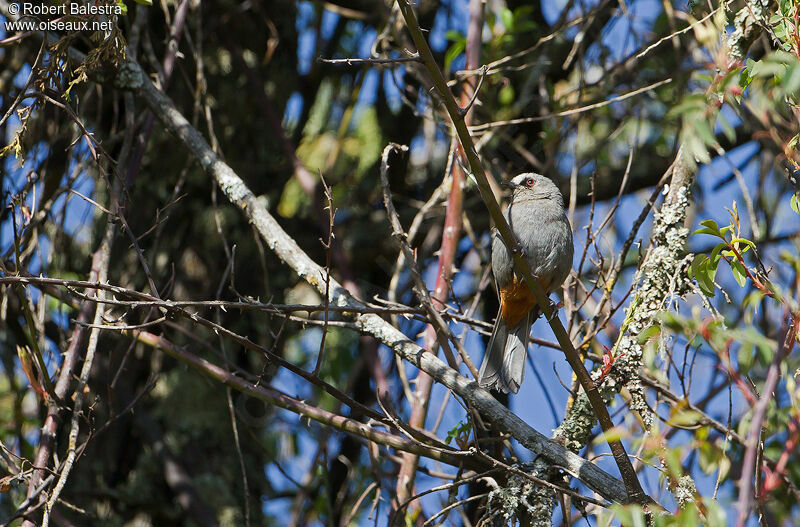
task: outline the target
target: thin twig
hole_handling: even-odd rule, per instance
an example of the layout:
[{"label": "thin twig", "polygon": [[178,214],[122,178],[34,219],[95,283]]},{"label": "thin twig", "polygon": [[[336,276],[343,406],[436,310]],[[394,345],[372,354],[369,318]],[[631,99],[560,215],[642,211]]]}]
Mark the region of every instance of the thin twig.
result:
[{"label": "thin twig", "polygon": [[475,133],[506,126],[536,122],[577,114],[607,106],[616,102],[622,101],[672,82],[673,78],[668,78],[649,85],[618,96],[613,98],[588,105],[553,113],[547,115],[514,119],[492,122],[469,127],[469,131]]},{"label": "thin twig", "polygon": [[[629,500],[623,485],[619,480],[539,433],[495,400],[488,392],[450,368],[434,355],[427,352],[377,315],[349,312],[348,314],[363,331],[371,334],[403,358],[427,373],[462,397],[486,415],[496,426],[508,431],[527,448],[542,455],[546,460],[570,467],[593,490],[610,500],[625,502]],[[126,72],[141,81],[135,85],[142,98],[169,131],[183,143],[207,174],[213,178],[231,202],[251,223],[270,248],[303,279],[313,284],[320,290],[318,279],[320,269],[285,231],[234,170],[217,156],[200,133],[177,109],[172,101],[156,89],[135,61],[127,61]],[[364,305],[337,281],[331,279],[331,303],[340,307],[348,306],[358,309]],[[245,339],[240,340],[249,347],[255,347],[253,343]],[[495,202],[498,218],[501,213]]]},{"label": "thin twig", "polygon": [[783,341],[779,349],[775,353],[768,370],[761,396],[753,410],[753,414],[746,440],[746,447],[739,484],[739,498],[737,504],[738,512],[736,526],[742,527],[746,524],[753,498],[751,494],[753,474],[756,470],[760,473],[760,467],[755,467],[756,454],[760,441],[761,431],[767,408],[774,398],[773,393],[780,378],[780,367],[783,360],[793,349],[800,326],[800,312],[796,312],[789,315],[788,326],[785,331]]},{"label": "thin twig", "polygon": [[323,313],[324,320],[321,338],[315,366],[311,375],[318,376],[321,368],[323,357],[324,349],[329,323],[329,310],[330,284],[331,248],[334,237],[333,231],[336,211],[333,207],[333,203],[331,190],[320,171],[320,178],[326,200],[327,200],[327,208],[329,217],[329,221],[327,241],[320,241],[325,249],[326,261],[324,272],[325,288],[325,293],[323,297],[324,306]]},{"label": "thin twig", "polygon": [[[57,482],[46,503],[42,521],[42,527],[48,527],[53,506],[58,499],[70,474],[77,455],[77,441],[85,391],[89,378],[101,330],[94,328],[90,333],[83,365],[79,377],[79,384],[76,390],[68,440],[67,456]],[[104,239],[102,245],[102,254],[98,281],[103,282],[107,281],[109,261],[112,244],[116,229],[113,221],[109,218]],[[94,324],[101,324],[104,312],[104,304],[98,303],[95,309]],[[98,290],[97,297],[102,298],[104,292]]]},{"label": "thin twig", "polygon": [[[507,247],[515,248],[519,246],[511,229],[504,217],[490,187],[488,180],[474,146],[470,132],[446,83],[428,45],[423,36],[413,9],[408,0],[398,0],[398,4],[405,20],[409,31],[426,68],[443,100],[477,181],[481,195],[497,228]],[[614,427],[603,400],[574,347],[560,320],[554,313],[546,294],[533,275],[530,264],[520,251],[515,249],[511,252],[515,267],[533,293],[536,300],[550,324],[570,365],[580,381],[604,432],[611,431]],[[609,435],[607,439],[625,484],[629,500],[644,506],[656,505],[655,501],[645,494],[621,442]]]},{"label": "thin twig", "polygon": [[[412,250],[405,241],[406,237],[393,204],[387,173],[389,168],[388,159],[390,152],[395,151],[404,152],[408,151],[408,146],[391,143],[384,149],[381,159],[381,179],[383,186],[384,202],[393,231],[392,235],[399,242],[409,268],[414,284],[418,299],[431,318],[436,329],[437,339],[451,367],[457,369],[457,363],[449,344],[448,337],[452,337],[453,342],[457,342],[439,313],[434,307],[432,300],[419,270]],[[477,369],[474,374],[477,379]]]},{"label": "thin twig", "polygon": [[419,62],[420,60],[418,54],[408,57],[386,58],[354,58],[332,59],[328,59],[320,57],[317,58],[317,62],[322,63],[338,65],[345,65],[352,66],[370,64],[376,64],[380,65],[385,64],[403,63],[410,62]]}]

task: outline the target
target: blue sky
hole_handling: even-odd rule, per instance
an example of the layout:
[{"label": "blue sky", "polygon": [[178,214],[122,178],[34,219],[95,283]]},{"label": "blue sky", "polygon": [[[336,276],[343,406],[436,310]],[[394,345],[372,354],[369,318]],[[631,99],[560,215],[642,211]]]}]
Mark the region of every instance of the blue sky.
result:
[{"label": "blue sky", "polygon": [[[548,435],[562,418],[568,395],[558,379],[570,383],[571,371],[560,351],[536,347],[532,350],[538,377],[529,366],[520,393],[511,399],[511,408],[536,429]],[[736,200],[743,219],[745,236],[752,236],[740,189],[735,182],[716,189],[719,182],[731,175],[731,166],[737,167],[743,175],[750,190],[754,191],[760,168],[758,160],[759,146],[752,141],[702,167],[698,175],[698,196],[714,196],[713,208],[697,211],[695,226],[701,219],[712,218],[725,225],[729,217],[722,205],[731,206]],[[663,5],[657,0],[626,2],[627,12],[614,20],[604,29],[604,42],[612,52],[605,59],[612,62],[619,61],[653,37],[650,30]],[[465,32],[468,18],[467,0],[451,0],[437,17],[429,34],[429,42],[436,51],[443,51],[448,45],[446,30]],[[313,15],[310,5],[301,1],[297,27],[301,34],[298,50],[298,69],[305,72],[313,59],[313,40],[307,36]],[[615,222],[623,233],[638,215],[650,193],[650,189],[623,197]],[[701,351],[695,361],[693,393],[704,394],[711,379],[721,379],[716,372],[716,359]],[[747,408],[737,389],[730,391],[724,389],[708,407],[710,414],[726,422],[730,396],[734,418]],[[775,225],[770,228],[773,234],[788,232],[797,228],[797,219],[787,203],[777,212]],[[440,436],[464,419],[464,412],[451,400],[439,430]],[[366,104],[373,103],[377,74],[389,75],[375,70],[367,70],[359,102]],[[467,331],[464,345],[478,365],[483,356],[483,341],[474,331]],[[718,276],[720,284],[731,292],[734,301],[738,301],[745,293],[734,281],[729,272],[721,270]],[[646,490],[656,496],[662,486],[656,469],[645,469],[643,481]],[[437,384],[433,391],[428,424],[432,423],[448,390]],[[714,489],[716,474],[695,473],[694,477],[701,493],[709,495]],[[578,248],[584,239],[581,227],[588,221],[588,210],[578,209],[574,229]],[[543,2],[544,14],[551,23],[559,16],[566,2]],[[555,340],[546,322],[540,319],[533,325],[532,334],[538,337]],[[718,493],[719,503],[729,505],[736,496],[732,485],[728,482]],[[455,293],[471,291],[470,274],[464,273],[455,280]],[[365,33],[359,49],[358,57],[368,57],[374,33]],[[294,98],[287,107],[285,119],[290,122],[298,115],[301,102]],[[335,15],[327,14],[322,19],[323,36],[329,35],[335,22]],[[705,247],[712,241],[701,236],[694,236],[690,238],[690,250]],[[435,280],[436,261],[431,257],[425,275],[431,289]],[[423,475],[418,481],[418,492],[441,482]],[[615,464],[607,457],[598,459],[599,465],[613,474],[618,473]],[[409,323],[404,330],[407,335],[418,335],[423,327],[421,323]],[[688,432],[677,432],[671,444],[685,444],[689,438]],[[599,204],[595,213],[595,224],[601,220],[610,203]],[[578,16],[592,4],[578,2],[569,16]],[[639,237],[647,241],[652,217],[640,228]],[[740,123],[729,107],[722,114],[735,126]],[[432,511],[437,505],[437,497],[429,496],[422,502]],[[589,49],[586,58],[590,63],[599,59],[598,49]],[[560,168],[567,174],[571,168],[572,159],[566,155]],[[765,259],[774,262],[779,248],[764,253]],[[390,351],[383,349],[384,361],[387,366],[391,360]],[[411,143],[418,150],[423,148],[421,136]],[[557,412],[557,421],[552,416],[548,395]],[[453,70],[463,65],[463,57],[454,61]],[[675,505],[668,496],[659,496],[663,503]],[[454,333],[459,335],[463,329],[459,324],[453,324]],[[594,448],[595,453],[608,452],[604,445]],[[609,234],[605,243],[621,243]],[[529,459],[531,454],[520,448],[517,452]],[[675,349],[683,349],[683,340],[677,339]],[[621,309],[616,318],[618,324],[624,315]],[[624,276],[628,282],[632,277],[632,271]],[[409,376],[415,375],[414,368],[409,368]],[[714,302],[724,302],[718,294]],[[610,245],[611,252],[619,249]],[[678,381],[672,373],[672,382]]]},{"label": "blue sky", "polygon": [[[548,435],[562,418],[568,395],[559,380],[569,383],[571,371],[560,351],[534,347],[535,368],[543,382],[539,382],[532,368],[528,366],[524,383],[518,395],[512,397],[511,408],[537,430]],[[700,169],[697,192],[704,196],[714,196],[714,207],[697,212],[695,226],[701,219],[712,218],[723,224],[729,219],[723,207],[737,201],[745,227],[744,236],[750,236],[749,223],[739,187],[735,182],[716,189],[718,183],[730,175],[732,165],[740,169],[747,185],[753,192],[760,171],[759,146],[751,141]],[[617,60],[638,48],[662,8],[658,0],[627,1],[628,12],[611,23],[606,30],[605,39],[612,51],[610,60]],[[55,213],[63,215],[65,232],[86,242],[94,210],[92,205],[74,195],[62,195],[56,202]],[[450,0],[430,29],[430,43],[439,52],[449,44],[444,34],[450,29],[465,33],[467,21],[467,0]],[[304,1],[298,4],[298,72],[307,74],[315,58],[314,39],[315,5]],[[281,465],[292,478],[299,481],[311,465],[310,453],[315,451],[320,427],[311,423],[300,436],[297,453]],[[392,70],[353,69],[354,74],[364,76],[358,103],[364,108],[374,102],[380,76],[384,77],[383,86],[393,104],[400,105],[399,91],[390,78]],[[3,161],[5,170],[14,177],[4,179],[3,193],[14,193],[23,187],[28,170],[34,170],[47,153],[47,145],[39,144],[28,153],[24,169],[18,169],[18,161],[8,157]],[[646,190],[623,198],[615,221],[623,232],[639,213],[650,192]],[[694,394],[704,393],[714,374],[715,361],[702,353],[697,359]],[[780,202],[771,233],[777,235],[795,230],[799,224],[787,201]],[[374,30],[364,30],[360,22],[350,21],[351,31],[358,36],[358,57],[367,57],[376,35]],[[285,370],[275,378],[275,387],[291,394],[306,395],[306,385]],[[440,428],[440,436],[463,420],[465,414],[457,403],[451,401]],[[478,365],[483,356],[483,340],[473,331],[467,331],[464,346]],[[709,407],[711,414],[725,422],[728,410],[728,391],[724,389]],[[719,283],[729,291],[734,302],[739,302],[744,294],[727,271],[721,270]],[[295,122],[305,101],[295,93],[288,102],[284,116],[286,123]],[[72,187],[85,195],[92,195],[94,184],[91,174],[81,173]],[[584,232],[580,228],[588,222],[588,210],[578,209],[574,227],[576,244],[582,244]],[[323,38],[330,38],[339,16],[324,10],[321,27]],[[276,488],[291,488],[293,483],[271,465],[266,473]],[[454,289],[457,294],[468,293],[473,286],[474,275],[463,273],[456,278]],[[319,344],[319,331],[310,329],[303,336],[301,345],[313,355]],[[433,421],[447,391],[437,384],[433,392],[429,424]],[[700,492],[708,494],[713,489],[715,475],[694,474]],[[38,272],[50,249],[48,240],[43,237],[31,271]],[[543,2],[545,15],[552,23],[557,17],[566,2]],[[546,322],[541,319],[534,324],[532,332],[536,337],[555,340]],[[655,469],[647,469],[644,489],[652,493],[661,486]],[[1,247],[5,252],[12,237],[12,226],[6,222],[0,226]],[[264,505],[267,510],[277,515],[285,514],[289,503],[277,500]],[[746,406],[735,388],[731,393],[734,416],[741,414]],[[719,494],[720,503],[729,505],[736,495],[730,482]],[[783,246],[778,245],[763,254],[766,265],[778,264],[778,253]],[[432,289],[436,271],[435,258],[430,258],[425,269],[426,280]],[[690,249],[705,247],[711,240],[701,235],[690,238]],[[280,412],[284,426],[295,426],[300,420],[296,414]],[[599,465],[613,474],[618,473],[613,461],[606,457],[598,460]],[[439,484],[441,480],[420,476],[418,490]],[[409,322],[403,329],[409,336],[418,335],[422,324]],[[427,511],[436,507],[439,498],[434,495],[423,499]],[[594,220],[596,227],[609,203],[598,205]],[[651,222],[650,218],[640,229],[640,237],[647,240]],[[385,347],[380,353],[386,367],[394,360]],[[675,444],[687,442],[687,433],[680,432],[672,439]],[[579,2],[570,15],[576,16],[590,5]],[[75,150],[76,157],[88,155],[85,146],[78,145]],[[18,87],[24,83],[27,73],[23,72],[14,80]],[[561,170],[569,172],[572,160],[566,156]],[[461,243],[461,255],[471,250],[469,240]],[[552,418],[548,396],[557,411],[557,421]],[[598,60],[596,50],[590,50],[586,60]],[[453,324],[455,334],[460,335],[464,329],[460,324]],[[714,299],[724,309],[724,299],[719,295]],[[518,447],[517,452],[529,458],[531,454]],[[398,68],[395,79],[402,79],[402,68]],[[607,451],[603,445],[594,449],[595,453]],[[412,147],[420,148],[421,138],[417,138]],[[453,66],[463,65],[463,59],[457,59]],[[728,110],[729,121],[738,123]],[[609,236],[608,244],[619,243]],[[14,115],[11,122],[19,126]]]}]

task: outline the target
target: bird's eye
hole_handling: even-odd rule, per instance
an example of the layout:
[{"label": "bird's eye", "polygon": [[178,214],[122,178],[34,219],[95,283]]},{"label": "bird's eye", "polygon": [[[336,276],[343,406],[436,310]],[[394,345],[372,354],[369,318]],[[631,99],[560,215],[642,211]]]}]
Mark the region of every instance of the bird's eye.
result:
[{"label": "bird's eye", "polygon": [[525,185],[529,187],[533,187],[535,183],[535,181],[533,178],[529,178],[525,180]]}]

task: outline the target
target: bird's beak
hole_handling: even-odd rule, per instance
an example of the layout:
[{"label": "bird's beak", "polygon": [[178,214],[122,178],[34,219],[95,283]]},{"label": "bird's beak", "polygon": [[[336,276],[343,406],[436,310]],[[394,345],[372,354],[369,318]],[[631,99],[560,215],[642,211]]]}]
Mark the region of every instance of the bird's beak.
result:
[{"label": "bird's beak", "polygon": [[500,181],[500,186],[508,189],[512,189],[512,190],[518,187],[519,186],[515,183],[511,181],[502,181],[501,183]]}]

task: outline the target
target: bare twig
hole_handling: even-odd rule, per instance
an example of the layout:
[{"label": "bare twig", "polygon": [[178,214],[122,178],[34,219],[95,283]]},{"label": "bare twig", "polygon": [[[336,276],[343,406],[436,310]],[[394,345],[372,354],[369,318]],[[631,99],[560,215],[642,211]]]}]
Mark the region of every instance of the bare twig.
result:
[{"label": "bare twig", "polygon": [[655,89],[668,83],[672,82],[673,78],[668,78],[643,87],[609,99],[588,105],[541,116],[529,117],[493,122],[469,127],[469,131],[474,133],[489,130],[500,127],[528,123],[537,122],[576,114],[597,109],[618,102],[628,99],[635,96]]},{"label": "bare twig", "polygon": [[[97,347],[100,331],[94,327],[90,333],[83,365],[79,377],[79,383],[76,393],[69,433],[67,455],[55,486],[46,504],[41,527],[47,527],[49,524],[51,511],[65,485],[71,471],[77,455],[77,442],[85,392]],[[103,282],[107,281],[109,259],[115,230],[115,223],[109,218],[101,248],[100,271],[98,275],[98,281]],[[99,324],[102,320],[104,312],[104,304],[97,304],[94,316],[94,325]],[[97,294],[98,298],[102,298],[105,293],[100,290]]]},{"label": "bare twig", "polygon": [[[436,330],[437,339],[451,367],[457,369],[457,363],[449,344],[448,336],[454,343],[458,343],[457,339],[452,334],[439,311],[435,307],[419,270],[412,250],[405,241],[406,237],[393,204],[387,176],[388,164],[388,156],[392,150],[403,152],[409,149],[404,145],[389,144],[383,151],[381,169],[381,179],[383,187],[384,202],[393,231],[393,235],[399,243],[415,284],[415,290],[419,299]],[[473,375],[477,378],[477,371],[473,366]],[[468,356],[464,350],[462,357]]]},{"label": "bare twig", "polygon": [[[470,464],[469,457],[454,449],[447,449],[423,444],[422,442],[380,431],[369,425],[354,419],[337,415],[287,395],[271,387],[253,384],[230,372],[206,360],[188,352],[159,336],[137,331],[133,333],[140,337],[142,341],[214,379],[236,390],[274,405],[299,414],[354,436],[399,450],[410,452],[456,466],[466,463]],[[479,469],[483,464],[471,464]]]},{"label": "bare twig", "polygon": [[[476,179],[482,197],[507,247],[514,248],[511,252],[515,267],[533,293],[538,304],[547,318],[564,352],[567,359],[577,376],[587,395],[604,431],[610,431],[614,426],[597,388],[588,373],[558,317],[554,316],[554,312],[543,289],[533,276],[530,265],[526,259],[518,249],[519,246],[492,193],[480,160],[477,155],[467,124],[459,113],[457,104],[447,88],[446,83],[422,34],[411,4],[404,0],[398,0],[398,4],[425,66],[442,98],[458,135]],[[649,506],[655,503],[642,489],[635,472],[621,442],[609,435],[607,440],[624,481],[629,499],[642,505]]]},{"label": "bare twig", "polygon": [[751,493],[754,470],[760,472],[760,467],[755,467],[756,454],[760,441],[762,427],[768,405],[774,398],[773,394],[780,377],[780,366],[784,359],[794,347],[800,325],[800,311],[789,315],[788,327],[786,328],[781,346],[776,351],[770,364],[760,398],[753,409],[753,414],[748,431],[746,441],[746,448],[742,466],[742,472],[739,481],[739,498],[737,504],[738,512],[736,526],[742,527],[746,524],[753,499]]},{"label": "bare twig", "polygon": [[[456,255],[462,227],[463,193],[467,173],[460,164],[460,159],[464,153],[462,147],[453,136],[451,151],[453,155],[450,163],[445,169],[451,173],[451,183],[438,257],[438,266],[433,295],[436,307],[443,308],[449,295],[450,284],[456,263]],[[481,38],[483,26],[483,4],[481,0],[470,0],[469,7],[470,15],[465,52],[466,68],[473,68],[480,62]],[[426,420],[433,383],[433,377],[422,371],[417,378],[409,424],[416,428],[423,428]],[[415,456],[404,455],[397,481],[397,502],[405,501],[412,494],[418,460]],[[463,85],[460,105],[455,109],[466,123],[471,122],[472,112],[470,110],[479,90],[473,85],[474,79],[470,77]],[[425,333],[425,346],[427,350],[435,350],[436,340],[443,341],[442,323],[434,316],[436,323],[428,326]],[[464,361],[471,366],[473,377],[477,379],[477,369],[472,365],[467,353],[460,349]],[[455,103],[448,90],[439,94],[448,98]],[[421,55],[424,51],[417,45],[417,54]],[[403,12],[402,0],[398,5]],[[448,348],[442,347],[446,354]],[[410,262],[409,256],[405,259]]]},{"label": "bare twig", "polygon": [[333,207],[333,201],[330,187],[327,185],[321,173],[320,174],[320,179],[323,186],[325,197],[327,201],[327,208],[329,217],[329,221],[327,241],[320,240],[325,250],[326,258],[325,273],[324,277],[325,283],[325,290],[323,298],[324,304],[323,315],[324,319],[322,333],[316,363],[311,375],[318,376],[322,363],[326,336],[328,331],[329,319],[330,277],[331,253],[331,247],[334,237],[333,230],[336,211]]},{"label": "bare twig", "polygon": [[316,58],[318,62],[328,64],[353,66],[357,65],[374,64],[378,65],[399,63],[412,62],[419,62],[419,57],[416,53],[415,55],[406,57],[386,58],[354,58],[332,59],[327,59],[320,57]]},{"label": "bare twig", "polygon": [[[469,402],[494,422],[495,426],[508,431],[527,448],[539,453],[550,462],[557,464],[586,483],[591,488],[607,499],[624,502],[629,499],[622,483],[599,468],[551,441],[525,423],[472,381],[465,379],[432,354],[427,353],[395,328],[375,314],[349,313],[359,328],[389,346],[394,352],[429,374]],[[157,90],[144,74],[138,64],[132,61],[126,63],[130,87],[140,91],[144,99],[168,130],[183,142],[205,171],[212,176],[226,195],[249,219],[270,248],[301,277],[322,292],[323,286],[318,279],[321,268],[308,257],[283,229],[233,170],[216,156],[202,136],[185,118],[168,98]],[[331,304],[341,307],[363,308],[363,303],[355,299],[341,284],[331,279]]]}]

